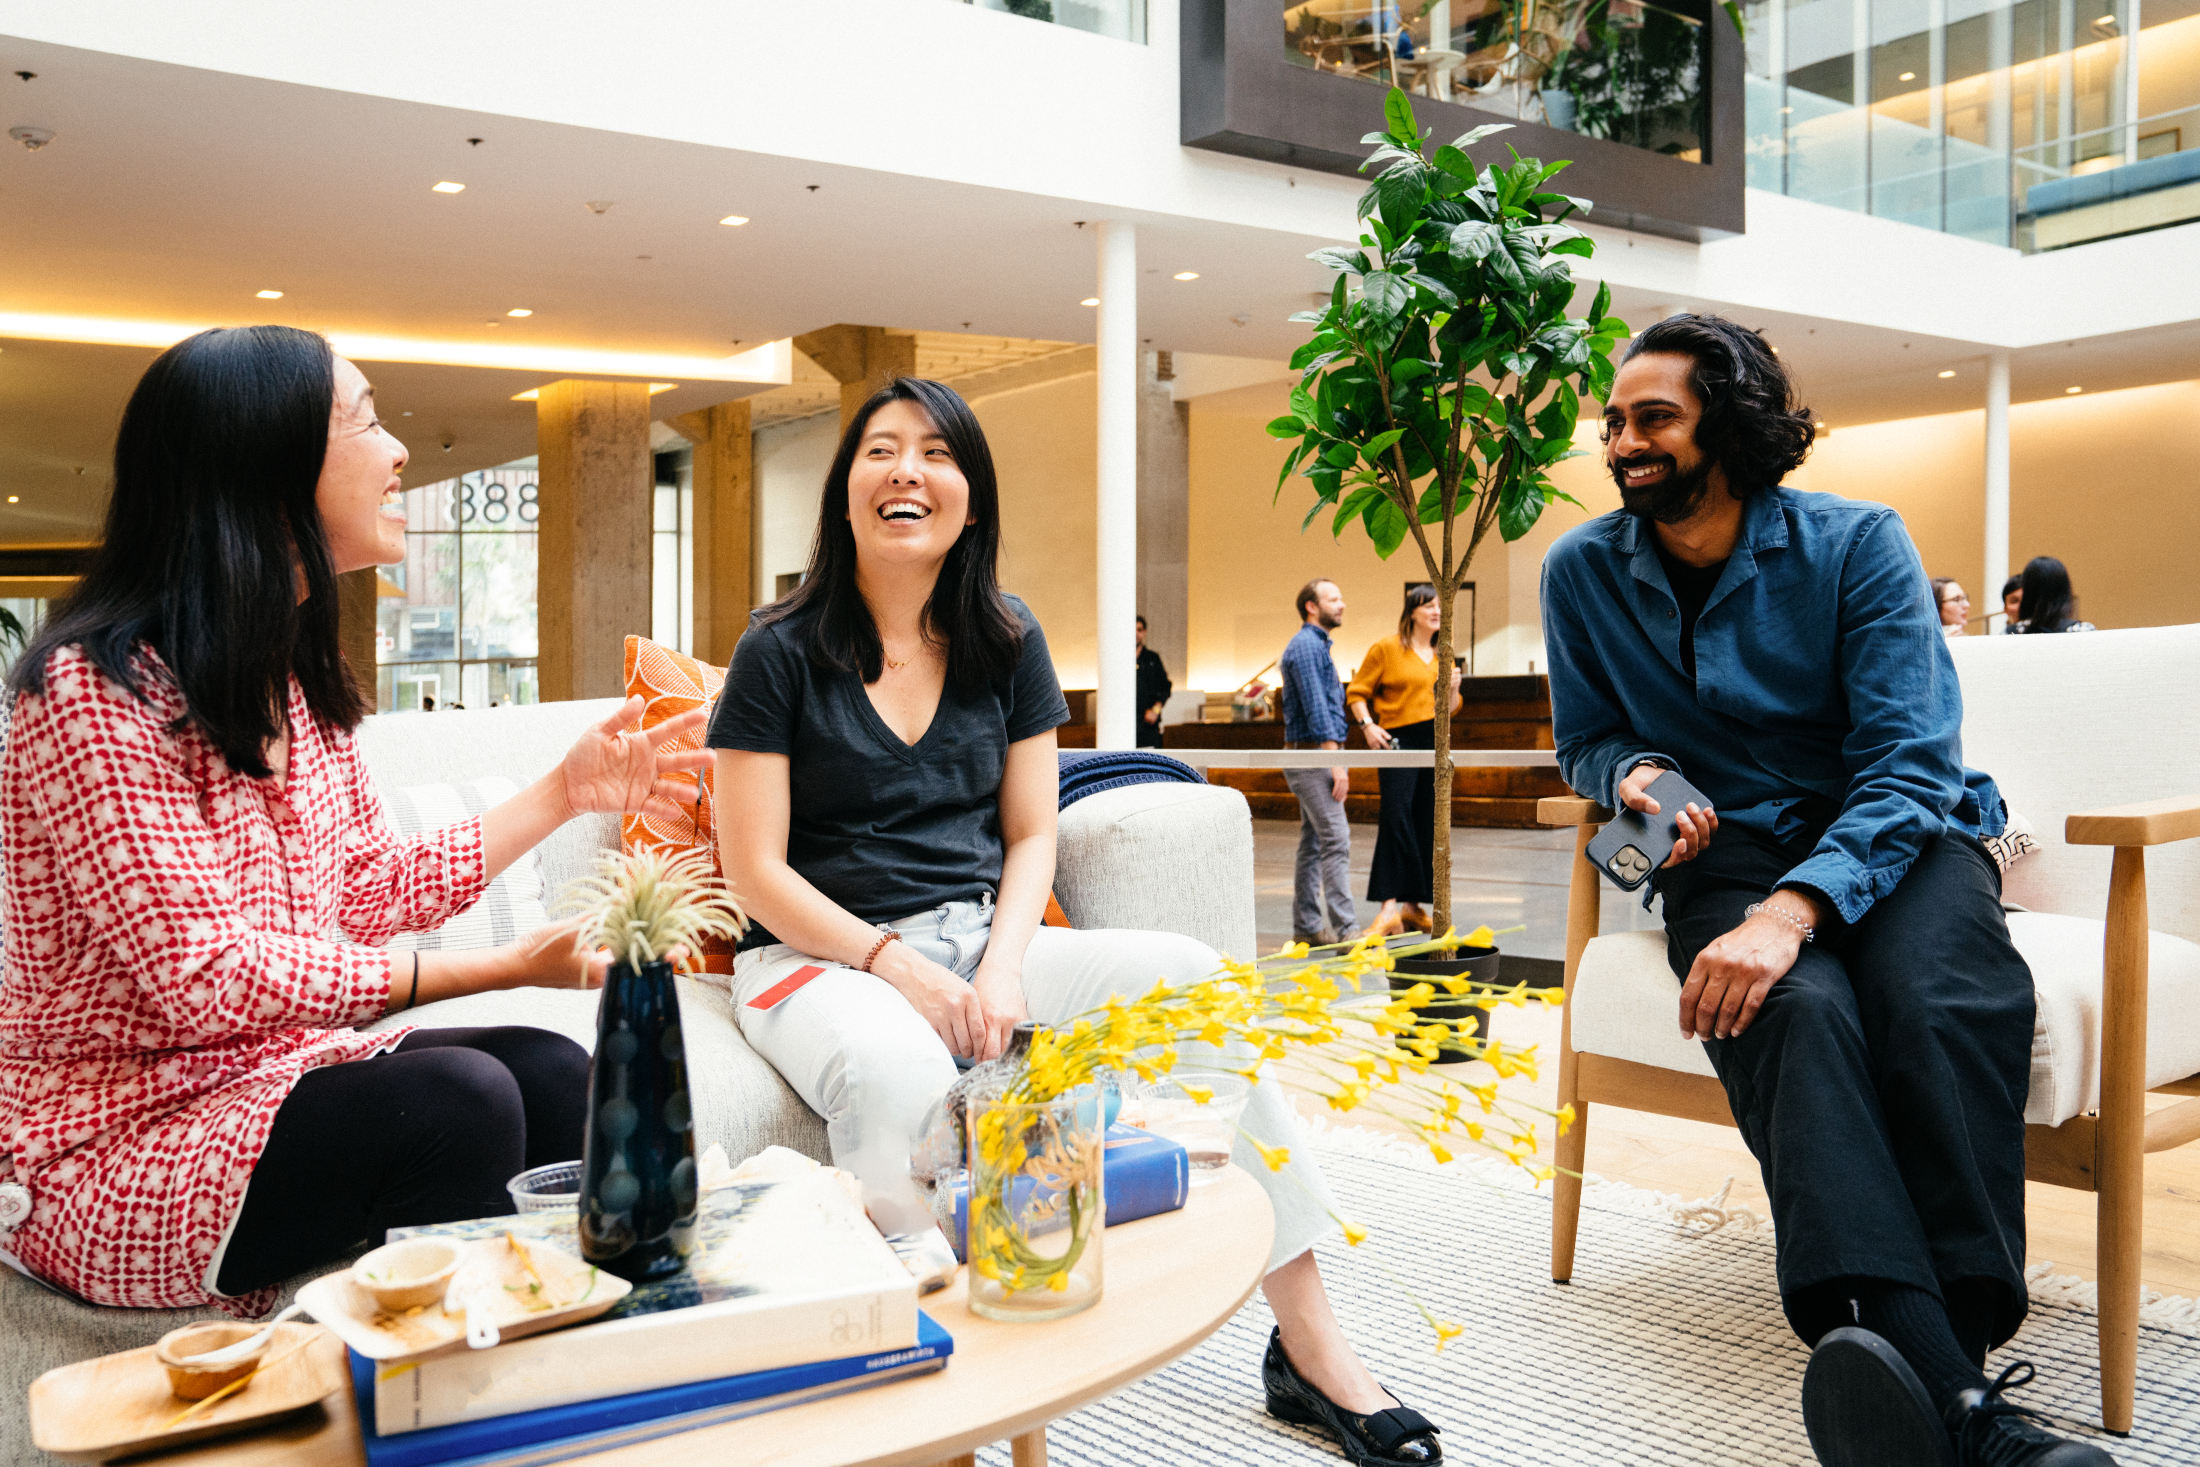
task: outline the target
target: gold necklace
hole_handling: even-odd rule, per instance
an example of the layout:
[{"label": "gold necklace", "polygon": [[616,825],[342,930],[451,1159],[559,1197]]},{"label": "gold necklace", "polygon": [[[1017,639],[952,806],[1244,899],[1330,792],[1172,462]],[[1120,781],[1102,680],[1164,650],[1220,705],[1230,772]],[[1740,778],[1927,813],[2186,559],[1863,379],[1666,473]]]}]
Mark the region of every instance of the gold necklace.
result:
[{"label": "gold necklace", "polygon": [[888,669],[897,671],[907,666],[909,659],[897,661],[889,657],[884,657],[885,664]]}]

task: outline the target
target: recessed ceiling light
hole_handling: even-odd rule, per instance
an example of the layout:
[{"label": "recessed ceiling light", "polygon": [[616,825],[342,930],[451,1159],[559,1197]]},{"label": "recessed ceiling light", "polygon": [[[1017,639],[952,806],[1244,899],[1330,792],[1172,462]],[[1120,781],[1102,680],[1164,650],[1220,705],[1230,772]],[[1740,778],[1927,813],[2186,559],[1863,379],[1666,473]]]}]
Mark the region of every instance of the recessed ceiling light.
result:
[{"label": "recessed ceiling light", "polygon": [[1088,297],[1080,301],[1080,305],[1086,307],[1097,307],[1100,302],[1098,297]]},{"label": "recessed ceiling light", "polygon": [[722,217],[719,222],[722,226],[737,227],[745,225],[750,222],[749,217],[735,214]]},{"label": "recessed ceiling light", "polygon": [[673,390],[679,385],[675,383],[650,383],[648,387],[649,396],[654,396],[667,391]]},{"label": "recessed ceiling light", "polygon": [[441,181],[433,185],[432,191],[445,194],[456,194],[464,191],[466,184],[450,181]]},{"label": "recessed ceiling light", "polygon": [[273,289],[263,289],[256,292],[256,297],[265,300],[281,299],[284,295],[284,291]]},{"label": "recessed ceiling light", "polygon": [[1795,109],[1791,106],[1787,106],[1779,109],[1779,114],[1784,116],[1787,115],[1792,115]]},{"label": "recessed ceiling light", "polygon": [[539,400],[540,388],[533,388],[514,394],[510,400],[517,402],[533,402]]},{"label": "recessed ceiling light", "polygon": [[1198,272],[1192,271],[1180,271],[1175,274],[1173,278],[1179,281],[1190,281],[1199,278]]},{"label": "recessed ceiling light", "polygon": [[11,504],[19,503],[19,496],[11,495],[7,497],[7,502]]},{"label": "recessed ceiling light", "polygon": [[2072,385],[2065,389],[2067,395],[2074,395],[2082,392],[2082,387],[2077,385]]},{"label": "recessed ceiling light", "polygon": [[1814,423],[1814,428],[1820,431],[1826,431],[1828,426],[1825,420],[1816,420]]},{"label": "recessed ceiling light", "polygon": [[1944,369],[1937,374],[1940,379],[1950,379],[1956,376],[1956,372],[1952,369]]},{"label": "recessed ceiling light", "polygon": [[512,308],[506,313],[509,318],[523,318],[530,317],[534,312],[529,308]]},{"label": "recessed ceiling light", "polygon": [[1898,81],[1906,82],[1915,80],[1917,74],[1913,71],[1906,71],[1898,74]]}]

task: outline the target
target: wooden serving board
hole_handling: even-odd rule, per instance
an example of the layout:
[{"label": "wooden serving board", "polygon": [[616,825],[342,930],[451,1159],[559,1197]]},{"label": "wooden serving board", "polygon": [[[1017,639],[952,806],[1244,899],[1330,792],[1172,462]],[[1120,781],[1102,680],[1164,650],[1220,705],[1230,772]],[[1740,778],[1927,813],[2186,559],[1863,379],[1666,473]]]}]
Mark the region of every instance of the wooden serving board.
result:
[{"label": "wooden serving board", "polygon": [[153,1345],[51,1370],[31,1384],[28,1400],[32,1440],[39,1449],[72,1462],[98,1462],[249,1430],[312,1406],[346,1385],[345,1352],[338,1338],[315,1324],[288,1323],[278,1326],[265,1357],[268,1364],[241,1389],[170,1428],[167,1423],[192,1404],[175,1396]]},{"label": "wooden serving board", "polygon": [[465,1241],[449,1301],[392,1315],[381,1311],[346,1269],[313,1281],[300,1289],[297,1302],[361,1356],[380,1363],[424,1357],[465,1348],[466,1332],[462,1300],[470,1288],[481,1288],[504,1341],[590,1320],[610,1310],[633,1289],[628,1281],[593,1267],[569,1252],[541,1243],[524,1243],[526,1263],[508,1238]]}]

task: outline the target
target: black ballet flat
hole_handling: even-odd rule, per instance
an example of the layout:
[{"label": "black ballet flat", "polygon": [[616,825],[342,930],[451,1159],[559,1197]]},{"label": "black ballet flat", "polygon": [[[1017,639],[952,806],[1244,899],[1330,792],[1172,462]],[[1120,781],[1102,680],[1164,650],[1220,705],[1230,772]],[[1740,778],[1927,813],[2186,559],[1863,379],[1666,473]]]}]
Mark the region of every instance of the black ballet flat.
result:
[{"label": "black ballet flat", "polygon": [[1344,1455],[1357,1467],[1431,1467],[1443,1460],[1438,1428],[1416,1411],[1401,1405],[1364,1416],[1345,1411],[1297,1374],[1280,1344],[1280,1331],[1272,1330],[1262,1370],[1268,1413],[1283,1421],[1325,1429],[1335,1436]]}]

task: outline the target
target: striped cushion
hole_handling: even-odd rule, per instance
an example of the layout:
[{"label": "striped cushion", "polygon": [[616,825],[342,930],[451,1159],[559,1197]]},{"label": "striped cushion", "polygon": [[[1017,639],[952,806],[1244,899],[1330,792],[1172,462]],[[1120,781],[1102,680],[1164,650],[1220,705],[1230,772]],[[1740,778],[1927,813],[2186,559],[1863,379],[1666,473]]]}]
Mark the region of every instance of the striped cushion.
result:
[{"label": "striped cushion", "polygon": [[[430,933],[400,933],[386,945],[393,950],[450,951],[499,947],[549,922],[539,855],[530,849],[492,881],[480,899]],[[382,800],[392,830],[405,840],[477,815],[518,793],[511,779],[492,776],[461,783],[424,785],[382,792]]]}]

